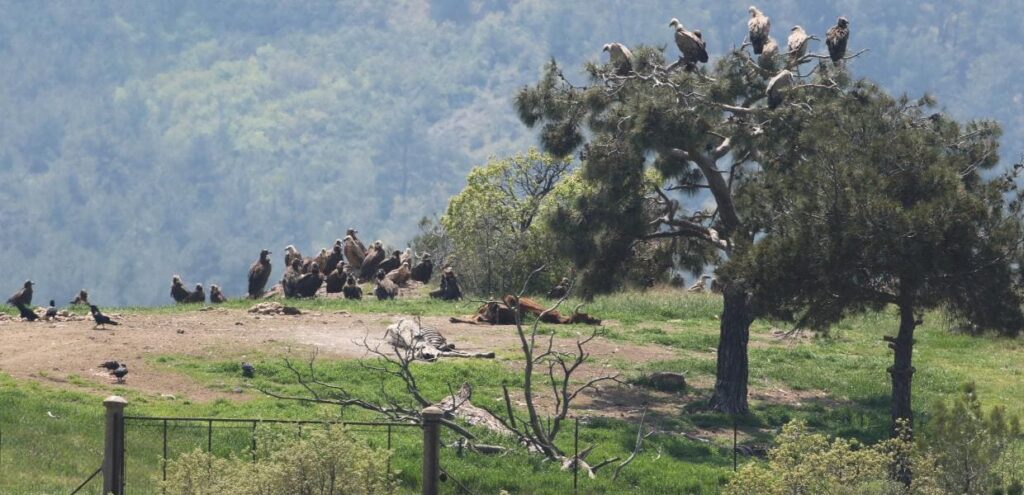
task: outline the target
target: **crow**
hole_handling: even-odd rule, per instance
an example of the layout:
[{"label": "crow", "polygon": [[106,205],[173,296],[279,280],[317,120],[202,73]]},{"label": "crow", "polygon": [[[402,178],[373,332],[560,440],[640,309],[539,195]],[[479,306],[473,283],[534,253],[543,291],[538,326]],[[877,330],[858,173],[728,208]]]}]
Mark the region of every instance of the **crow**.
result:
[{"label": "crow", "polygon": [[45,316],[46,320],[51,320],[57,317],[57,309],[55,306],[55,301],[50,299],[50,304],[46,311]]},{"label": "crow", "polygon": [[248,378],[254,378],[255,369],[252,364],[244,361],[241,365],[242,373],[243,377]]},{"label": "crow", "polygon": [[109,373],[116,378],[116,382],[123,385],[125,376],[128,374],[128,367],[124,364],[120,364],[120,366],[114,370]]},{"label": "crow", "polygon": [[102,326],[105,328],[106,325],[112,325],[116,326],[120,324],[109,317],[102,314],[98,307],[94,305],[90,305],[90,311],[96,324],[94,327],[98,326]]},{"label": "crow", "polygon": [[38,315],[23,304],[19,302],[14,304],[18,309],[20,313],[21,318],[30,322],[38,320]]},{"label": "crow", "polygon": [[112,361],[114,360],[110,361],[107,361],[103,363],[98,367],[106,369],[109,371],[113,371],[119,368],[121,364],[117,361]]}]

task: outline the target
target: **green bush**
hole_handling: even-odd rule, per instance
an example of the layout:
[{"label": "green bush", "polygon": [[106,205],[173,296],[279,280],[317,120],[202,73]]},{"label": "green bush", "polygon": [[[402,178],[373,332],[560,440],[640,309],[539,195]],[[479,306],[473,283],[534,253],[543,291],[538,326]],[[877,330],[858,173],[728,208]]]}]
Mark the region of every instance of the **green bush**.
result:
[{"label": "green bush", "polygon": [[301,441],[289,443],[276,438],[266,438],[262,443],[267,455],[256,462],[235,457],[219,458],[200,450],[185,454],[168,464],[168,479],[160,485],[170,495],[272,495],[277,494],[312,495],[353,495],[386,494],[395,492],[395,486],[389,481],[388,468],[389,452],[372,449],[353,437],[344,428],[336,428],[329,431],[316,432]]}]

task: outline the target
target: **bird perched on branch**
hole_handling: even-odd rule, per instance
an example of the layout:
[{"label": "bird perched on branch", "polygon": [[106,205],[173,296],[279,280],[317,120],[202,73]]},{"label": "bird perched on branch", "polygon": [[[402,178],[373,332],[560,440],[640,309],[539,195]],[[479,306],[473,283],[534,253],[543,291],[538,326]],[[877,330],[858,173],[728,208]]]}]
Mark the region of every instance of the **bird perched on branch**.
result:
[{"label": "bird perched on branch", "polygon": [[90,311],[93,318],[95,322],[94,328],[98,326],[104,327],[108,325],[118,326],[120,324],[109,317],[103,314],[96,305],[90,305]]},{"label": "bird perched on branch", "polygon": [[687,31],[678,19],[674,18],[670,21],[669,26],[675,28],[675,42],[682,55],[687,69],[691,70],[695,69],[697,63],[704,63],[708,62],[708,55],[706,49],[706,43],[703,39],[699,31]]},{"label": "bird perched on branch", "polygon": [[748,8],[751,17],[748,21],[748,35],[754,54],[758,55],[762,54],[763,50],[769,39],[770,27],[770,18],[766,16],[753,5]]},{"label": "bird perched on branch", "polygon": [[23,285],[23,287],[13,294],[7,301],[7,303],[13,306],[17,306],[19,304],[26,306],[30,305],[32,300],[34,283],[30,280],[26,280]]},{"label": "bird perched on branch", "polygon": [[421,261],[412,268],[411,277],[412,280],[424,283],[428,283],[432,275],[433,263],[429,253],[425,253],[420,256]]},{"label": "bird perched on branch", "polygon": [[227,298],[223,294],[219,286],[212,283],[210,291],[210,302],[214,304],[220,304],[226,302]]},{"label": "bird perched on branch", "polygon": [[44,319],[51,320],[57,317],[58,311],[55,305],[55,300],[50,300],[48,308],[47,307]]},{"label": "bird perched on branch", "polygon": [[783,70],[769,80],[766,91],[768,102],[768,108],[773,109],[778,107],[783,101],[785,92],[793,86],[795,81],[793,73],[788,70]]},{"label": "bird perched on branch", "polygon": [[850,33],[848,20],[844,17],[839,16],[837,20],[837,24],[829,29],[826,34],[826,44],[828,48],[831,59],[834,65],[839,65],[845,57],[849,37]]},{"label": "bird perched on branch", "polygon": [[261,298],[272,271],[272,266],[269,257],[271,253],[268,249],[261,250],[259,259],[251,265],[248,278],[248,293],[250,298],[255,299]]},{"label": "bird perched on branch", "polygon": [[23,304],[18,302],[13,305],[19,310],[20,317],[24,320],[31,322],[38,320],[38,315]]},{"label": "bird perched on branch", "polygon": [[185,287],[179,275],[174,275],[172,278],[171,297],[178,303],[186,303],[189,297],[189,291]]},{"label": "bird perched on branch", "polygon": [[761,53],[758,58],[758,64],[761,68],[772,72],[775,68],[775,61],[779,51],[779,47],[775,39],[770,36],[764,45]]},{"label": "bird perched on branch", "polygon": [[799,24],[793,27],[787,41],[788,54],[788,63],[787,67],[791,69],[795,68],[800,64],[801,60],[805,57],[808,43],[811,38]]},{"label": "bird perched on branch", "polygon": [[202,284],[197,283],[193,291],[189,293],[187,297],[185,302],[190,303],[204,303],[206,300],[205,292]]},{"label": "bird perched on branch", "polygon": [[89,305],[88,297],[88,293],[85,289],[81,289],[76,297],[69,304],[76,305]]},{"label": "bird perched on branch", "polygon": [[635,70],[634,57],[632,53],[625,45],[616,42],[610,43],[604,45],[602,51],[609,53],[610,62],[615,66],[617,75],[624,76]]},{"label": "bird perched on branch", "polygon": [[354,277],[350,275],[347,278],[346,284],[343,289],[344,299],[360,300],[362,296],[362,289],[357,285]]}]

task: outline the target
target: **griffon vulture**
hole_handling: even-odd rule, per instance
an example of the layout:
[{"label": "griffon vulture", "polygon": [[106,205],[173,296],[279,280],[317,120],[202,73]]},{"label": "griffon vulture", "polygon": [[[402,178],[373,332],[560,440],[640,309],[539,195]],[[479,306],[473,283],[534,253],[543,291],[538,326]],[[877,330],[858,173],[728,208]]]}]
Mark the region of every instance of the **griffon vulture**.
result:
[{"label": "griffon vulture", "polygon": [[386,278],[392,281],[398,286],[405,286],[411,278],[411,268],[408,262],[403,262],[399,267],[387,273]]},{"label": "griffon vulture", "polygon": [[761,68],[770,71],[774,71],[775,67],[775,58],[779,52],[779,47],[774,38],[769,37],[764,46],[761,53],[758,58],[758,63]]},{"label": "griffon vulture", "polygon": [[850,33],[848,20],[844,17],[838,17],[837,24],[829,29],[826,34],[826,43],[829,51],[830,57],[834,65],[839,65],[845,56]]},{"label": "griffon vulture", "polygon": [[787,46],[788,50],[788,68],[791,69],[797,67],[806,54],[808,41],[811,39],[801,26],[797,25],[791,28],[791,33],[788,38]]},{"label": "griffon vulture", "polygon": [[396,269],[401,266],[401,252],[397,250],[392,252],[391,256],[386,259],[379,264],[377,268],[383,270],[386,274]]},{"label": "griffon vulture", "polygon": [[768,102],[768,108],[773,109],[782,103],[786,91],[794,85],[794,76],[792,72],[788,70],[783,70],[769,80],[766,90]]},{"label": "griffon vulture", "polygon": [[634,57],[630,50],[625,46],[616,42],[603,45],[603,52],[608,52],[611,63],[615,66],[617,75],[621,76],[625,76],[634,70]]},{"label": "griffon vulture", "polygon": [[259,259],[251,265],[248,277],[248,293],[250,298],[255,299],[262,297],[267,282],[271,274],[272,268],[269,257],[270,251],[264,249],[261,250]]},{"label": "griffon vulture", "polygon": [[285,253],[284,258],[285,266],[292,266],[292,261],[295,259],[302,261],[303,257],[301,253],[292,245],[288,245],[285,249]]},{"label": "griffon vulture", "polygon": [[770,18],[766,16],[753,5],[748,8],[751,17],[748,21],[748,36],[753,49],[754,54],[759,55],[763,53],[763,49],[769,40],[770,26]]},{"label": "griffon vulture", "polygon": [[674,18],[670,22],[669,26],[675,28],[675,42],[683,57],[685,63],[688,68],[695,68],[697,63],[704,63],[708,62],[708,55],[706,49],[706,43],[703,39],[699,31],[690,32],[685,29],[678,19]]}]

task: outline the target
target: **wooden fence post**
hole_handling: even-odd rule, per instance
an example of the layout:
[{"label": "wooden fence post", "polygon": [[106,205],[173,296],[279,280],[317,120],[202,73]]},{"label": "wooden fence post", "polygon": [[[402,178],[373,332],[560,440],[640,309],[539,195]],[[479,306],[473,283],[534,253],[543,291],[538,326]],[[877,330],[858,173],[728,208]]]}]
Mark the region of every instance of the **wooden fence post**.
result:
[{"label": "wooden fence post", "polygon": [[120,396],[109,396],[103,403],[106,410],[105,421],[105,444],[102,468],[103,480],[103,494],[124,495],[124,409],[128,401]]},{"label": "wooden fence post", "polygon": [[440,422],[444,412],[440,409],[432,406],[422,410],[423,427],[422,491],[422,495],[438,495],[439,491],[440,473]]}]

